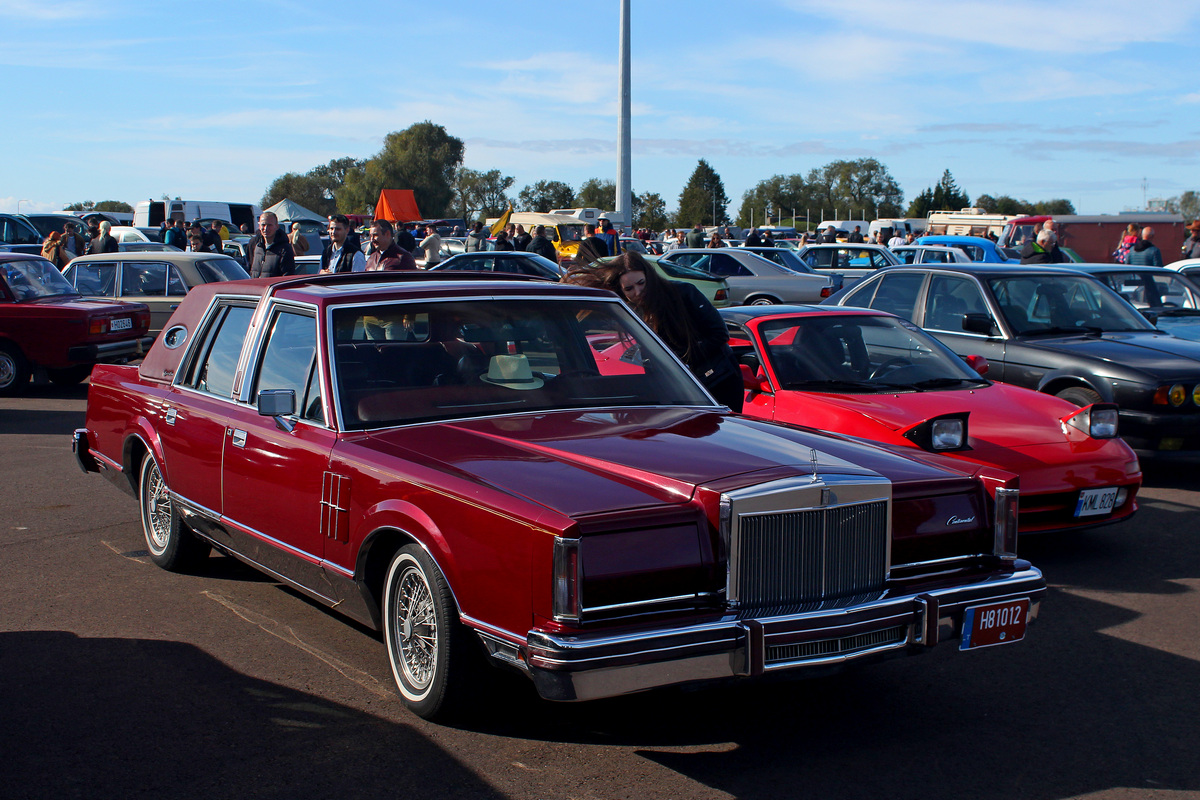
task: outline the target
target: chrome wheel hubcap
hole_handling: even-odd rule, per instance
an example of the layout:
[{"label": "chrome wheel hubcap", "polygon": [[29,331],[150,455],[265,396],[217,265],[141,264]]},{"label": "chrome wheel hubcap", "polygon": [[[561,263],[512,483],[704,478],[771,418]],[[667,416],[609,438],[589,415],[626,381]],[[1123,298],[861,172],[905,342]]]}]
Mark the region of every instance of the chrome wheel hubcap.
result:
[{"label": "chrome wheel hubcap", "polygon": [[406,678],[415,688],[424,689],[430,685],[437,665],[437,625],[432,595],[425,577],[416,567],[408,566],[399,579],[396,595],[396,620],[398,660]]}]

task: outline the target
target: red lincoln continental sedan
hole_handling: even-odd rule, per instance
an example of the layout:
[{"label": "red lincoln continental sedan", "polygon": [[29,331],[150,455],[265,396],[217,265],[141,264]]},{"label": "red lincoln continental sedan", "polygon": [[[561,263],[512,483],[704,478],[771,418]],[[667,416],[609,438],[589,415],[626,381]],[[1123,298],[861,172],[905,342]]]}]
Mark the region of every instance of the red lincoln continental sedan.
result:
[{"label": "red lincoln continental sedan", "polygon": [[[970,649],[1020,640],[1046,592],[1040,571],[1016,556],[1017,478],[1008,472],[738,417],[716,404],[673,354],[613,294],[569,286],[485,276],[398,272],[307,276],[201,285],[190,291],[140,366],[96,367],[84,427],[75,432],[76,459],[138,499],[150,558],[168,570],[190,570],[216,548],[382,632],[399,692],[413,711],[430,718],[462,702],[477,665],[490,663],[525,673],[548,700],[585,700],[700,680],[748,678],[878,656],[920,652],[946,641]],[[636,343],[639,351],[612,371],[596,356],[617,338]]]}]

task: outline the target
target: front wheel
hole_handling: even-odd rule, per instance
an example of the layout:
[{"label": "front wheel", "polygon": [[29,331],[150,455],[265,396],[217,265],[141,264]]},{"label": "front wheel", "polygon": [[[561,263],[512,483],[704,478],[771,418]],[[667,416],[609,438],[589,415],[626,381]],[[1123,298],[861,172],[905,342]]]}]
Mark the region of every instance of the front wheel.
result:
[{"label": "front wheel", "polygon": [[17,347],[11,344],[0,344],[0,396],[8,396],[17,394],[23,391],[28,384],[31,372],[29,363]]},{"label": "front wheel", "polygon": [[139,496],[143,529],[151,560],[167,571],[184,572],[194,569],[207,557],[211,548],[207,543],[197,537],[183,522],[174,506],[169,490],[153,457],[148,454],[143,460],[140,471]]},{"label": "front wheel", "polygon": [[1057,393],[1056,396],[1080,407],[1087,406],[1101,401],[1100,395],[1091,389],[1084,387],[1070,387]]},{"label": "front wheel", "polygon": [[455,606],[446,580],[430,556],[419,545],[411,544],[400,549],[391,562],[384,585],[384,638],[395,681],[406,706],[419,716],[430,719],[461,704],[472,664],[467,638],[471,634],[458,621]]}]

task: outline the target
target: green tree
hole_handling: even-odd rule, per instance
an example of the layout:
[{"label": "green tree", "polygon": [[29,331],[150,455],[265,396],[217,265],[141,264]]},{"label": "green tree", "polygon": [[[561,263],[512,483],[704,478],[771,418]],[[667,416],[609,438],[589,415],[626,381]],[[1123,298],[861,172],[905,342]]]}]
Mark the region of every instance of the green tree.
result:
[{"label": "green tree", "polygon": [[1076,213],[1073,205],[1068,199],[1054,199],[1045,201],[1039,201],[1032,204],[1031,213],[1035,214],[1058,215],[1073,215]]},{"label": "green tree", "polygon": [[505,194],[515,181],[512,176],[503,176],[499,169],[481,172],[460,166],[456,171],[453,185],[454,193],[451,214],[469,221],[500,216],[512,200]]},{"label": "green tree", "polygon": [[969,196],[958,187],[952,176],[951,172],[947,169],[937,184],[921,193],[909,206],[906,216],[911,218],[927,216],[928,212],[937,210],[950,211],[957,211],[970,205]]},{"label": "green tree", "polygon": [[634,228],[646,228],[653,231],[663,230],[670,225],[670,221],[665,202],[658,193],[648,192],[641,195],[635,195],[633,199],[632,218],[632,224]]},{"label": "green tree", "polygon": [[529,212],[548,212],[553,209],[573,207],[575,192],[569,184],[560,181],[543,179],[523,188],[518,195],[517,210]]},{"label": "green tree", "polygon": [[134,209],[131,205],[123,201],[111,200],[105,200],[100,202],[86,201],[77,202],[66,206],[63,210],[70,211],[79,211],[88,212],[92,211],[105,212],[133,213]]},{"label": "green tree", "polygon": [[798,174],[791,175],[776,175],[760,182],[744,193],[737,220],[739,226],[747,228],[762,224],[766,216],[766,210],[770,208],[779,220],[787,217],[789,221],[792,213],[802,214],[810,208],[810,193],[803,176]]},{"label": "green tree", "polygon": [[266,208],[284,199],[289,199],[323,216],[328,216],[337,212],[337,195],[341,190],[348,170],[361,167],[362,161],[348,157],[332,160],[326,164],[315,167],[305,174],[286,173],[273,181],[261,200],[261,207]]},{"label": "green tree", "polygon": [[706,225],[721,225],[729,222],[726,210],[729,201],[722,181],[718,173],[704,159],[700,159],[697,166],[681,193],[679,199],[679,206],[676,216],[676,225],[680,227],[691,227],[697,224]]},{"label": "green tree", "polygon": [[343,189],[337,194],[337,208],[345,213],[361,212],[377,203],[381,189],[411,189],[422,214],[428,218],[444,216],[451,206],[454,198],[453,182],[456,168],[462,163],[464,148],[462,140],[449,135],[443,126],[425,120],[402,131],[389,133],[380,152],[362,164],[346,171]]},{"label": "green tree", "polygon": [[614,181],[592,178],[585,181],[580,187],[575,197],[575,207],[586,208],[597,208],[605,211],[614,210],[616,203],[616,189]]}]

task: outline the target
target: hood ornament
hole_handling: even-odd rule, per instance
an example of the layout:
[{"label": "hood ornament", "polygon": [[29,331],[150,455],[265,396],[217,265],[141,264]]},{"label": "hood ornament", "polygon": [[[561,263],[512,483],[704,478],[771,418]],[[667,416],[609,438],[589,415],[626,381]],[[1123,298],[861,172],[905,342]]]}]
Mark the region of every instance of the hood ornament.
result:
[{"label": "hood ornament", "polygon": [[818,471],[819,461],[817,452],[814,448],[810,448],[810,461],[812,468],[812,481],[816,483],[819,479]]}]

